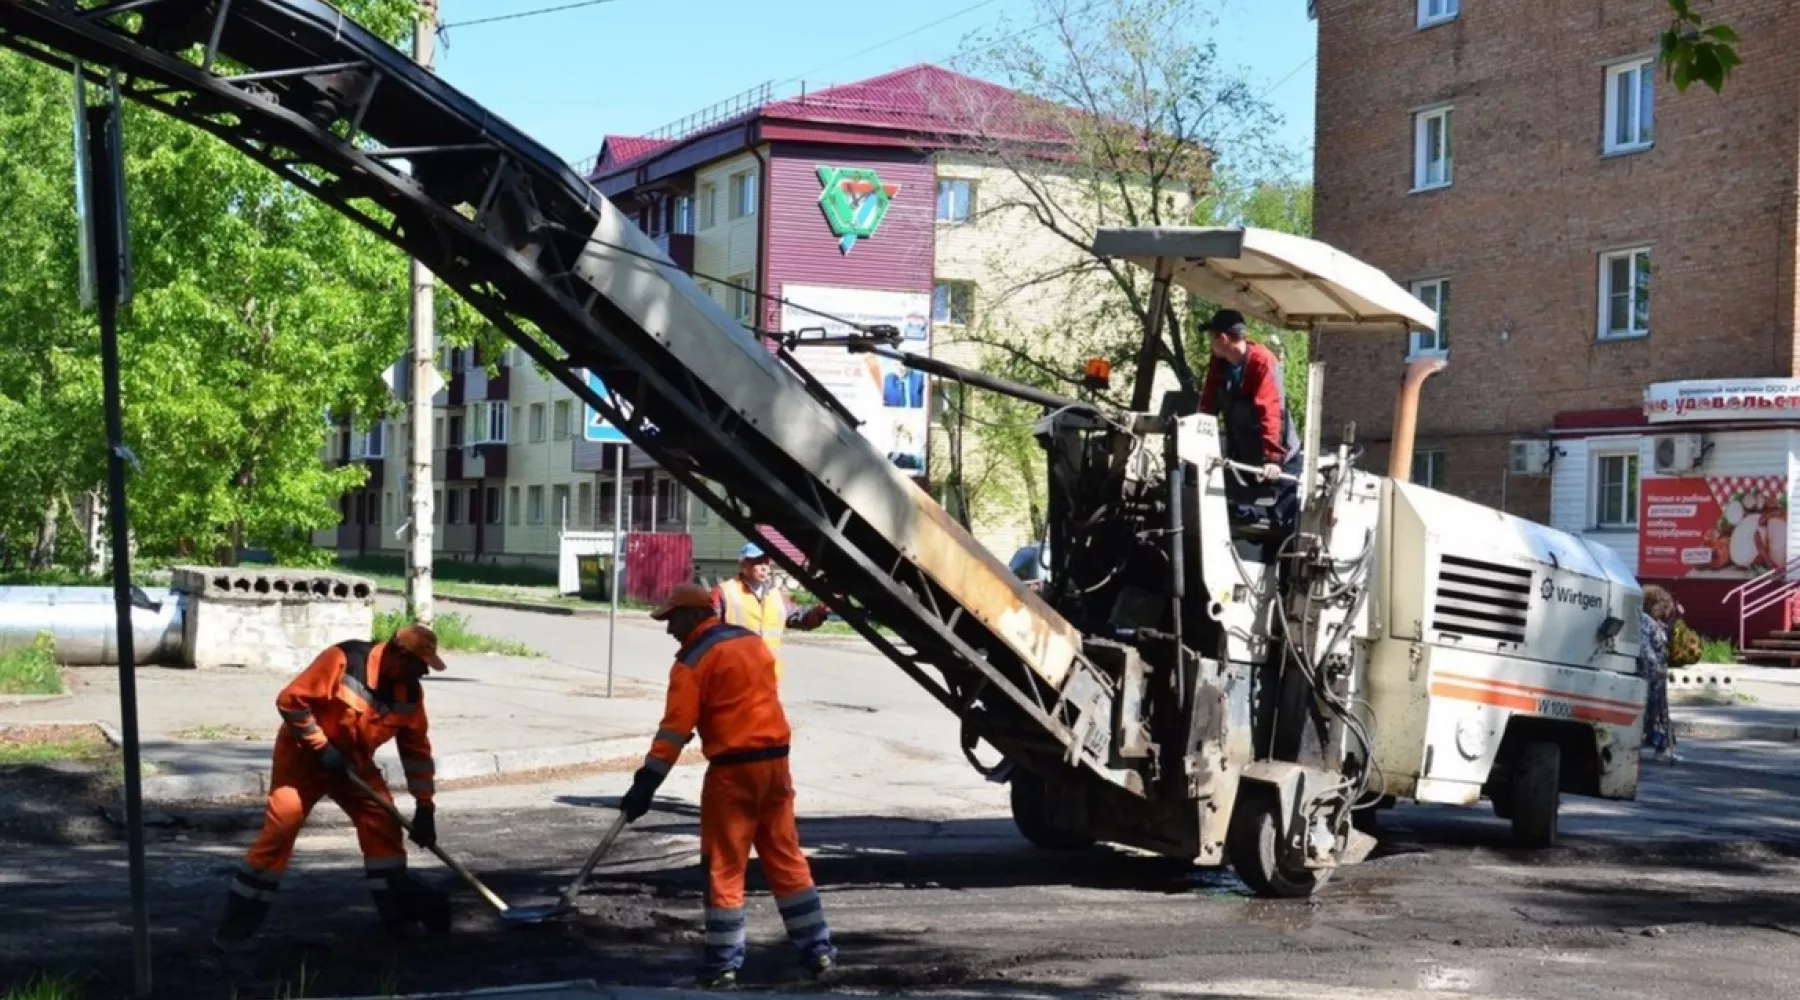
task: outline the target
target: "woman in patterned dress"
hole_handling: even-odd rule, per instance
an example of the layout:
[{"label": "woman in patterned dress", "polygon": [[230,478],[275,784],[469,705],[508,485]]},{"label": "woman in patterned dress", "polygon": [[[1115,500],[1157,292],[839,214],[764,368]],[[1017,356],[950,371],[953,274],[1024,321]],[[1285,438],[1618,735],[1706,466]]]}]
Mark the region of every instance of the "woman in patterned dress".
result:
[{"label": "woman in patterned dress", "polygon": [[1679,760],[1674,751],[1675,741],[1669,707],[1668,686],[1670,623],[1676,612],[1676,603],[1668,591],[1658,585],[1646,585],[1643,590],[1640,618],[1640,644],[1637,662],[1639,674],[1649,683],[1644,726],[1644,746],[1652,751],[1657,761],[1672,764]]}]

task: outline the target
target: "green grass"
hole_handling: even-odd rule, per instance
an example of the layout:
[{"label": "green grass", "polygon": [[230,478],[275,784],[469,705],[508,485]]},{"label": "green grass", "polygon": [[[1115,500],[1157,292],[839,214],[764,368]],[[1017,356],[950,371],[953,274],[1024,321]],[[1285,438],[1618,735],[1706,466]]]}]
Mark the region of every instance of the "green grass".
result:
[{"label": "green grass", "polygon": [[1737,653],[1732,643],[1725,639],[1715,639],[1702,637],[1702,655],[1699,662],[1707,664],[1732,664],[1737,662]]},{"label": "green grass", "polygon": [[40,974],[26,981],[21,985],[7,987],[5,993],[0,995],[0,1000],[82,1000],[85,992],[74,980],[66,977]]},{"label": "green grass", "polygon": [[0,694],[23,694],[30,695],[59,694],[63,689],[60,667],[56,660],[54,640],[49,633],[40,633],[33,645],[0,654]]},{"label": "green grass", "polygon": [[40,727],[36,730],[28,728],[0,731],[0,766],[39,764],[68,761],[102,760],[115,751],[97,730],[85,727],[75,731]]},{"label": "green grass", "polygon": [[[486,636],[472,630],[463,616],[453,613],[434,615],[432,627],[441,650],[485,653],[538,658],[542,653],[520,642]],[[387,641],[403,626],[411,621],[402,610],[387,612],[376,612],[372,637],[378,642]]]}]

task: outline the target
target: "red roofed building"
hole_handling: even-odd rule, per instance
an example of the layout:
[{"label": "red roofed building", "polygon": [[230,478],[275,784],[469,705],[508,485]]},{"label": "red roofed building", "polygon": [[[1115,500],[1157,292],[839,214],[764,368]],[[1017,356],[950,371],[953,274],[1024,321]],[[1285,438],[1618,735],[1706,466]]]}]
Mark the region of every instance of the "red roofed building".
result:
[{"label": "red roofed building", "polygon": [[[903,335],[902,349],[978,366],[985,356],[964,337],[977,322],[1035,336],[1056,330],[1060,288],[1047,285],[1018,296],[1003,276],[1055,271],[1073,251],[1014,205],[1025,200],[1017,176],[973,154],[999,141],[1053,158],[1070,140],[1062,110],[998,85],[929,65],[917,66],[777,101],[766,89],[731,100],[646,137],[607,135],[590,172],[590,180],[744,324],[766,331],[855,332],[845,322],[894,325]],[[942,500],[949,472],[945,434],[926,378],[888,361],[835,348],[801,348],[797,356],[856,416],[873,442]],[[1031,538],[1031,488],[1019,478],[1016,502],[994,503],[997,487],[977,506],[976,534],[1003,560]],[[708,570],[732,564],[743,539],[697,509],[688,520],[698,562]],[[994,485],[1004,477],[985,473],[987,459],[964,446],[965,465]]]}]

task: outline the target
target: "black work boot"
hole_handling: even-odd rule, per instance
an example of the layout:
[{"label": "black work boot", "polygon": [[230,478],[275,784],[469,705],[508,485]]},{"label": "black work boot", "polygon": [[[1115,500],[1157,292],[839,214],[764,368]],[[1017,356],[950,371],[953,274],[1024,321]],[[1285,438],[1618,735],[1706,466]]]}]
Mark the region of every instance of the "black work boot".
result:
[{"label": "black work boot", "polygon": [[444,934],[450,932],[452,925],[452,913],[448,894],[408,873],[395,880],[395,891],[403,902],[403,907],[410,917],[424,927],[427,932],[434,934]]},{"label": "black work boot", "polygon": [[377,914],[384,929],[391,935],[402,940],[411,940],[420,936],[416,918],[412,914],[405,889],[406,877],[405,872],[392,872],[379,875],[371,874],[368,880],[371,897]]},{"label": "black work boot", "polygon": [[213,944],[220,951],[229,955],[242,955],[250,950],[253,939],[267,915],[270,904],[268,900],[250,898],[233,888],[227,892],[224,911],[213,936]]}]

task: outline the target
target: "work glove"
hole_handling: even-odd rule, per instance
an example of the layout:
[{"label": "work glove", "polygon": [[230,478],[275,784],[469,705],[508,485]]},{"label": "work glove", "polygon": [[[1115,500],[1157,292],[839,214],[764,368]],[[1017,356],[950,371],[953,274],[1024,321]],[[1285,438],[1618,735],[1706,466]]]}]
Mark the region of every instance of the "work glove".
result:
[{"label": "work glove", "polygon": [[419,846],[428,850],[432,849],[437,844],[437,833],[435,823],[435,806],[428,802],[420,802],[416,806],[411,826],[410,839]]},{"label": "work glove", "polygon": [[337,746],[329,744],[319,755],[318,760],[321,766],[328,771],[341,774],[347,772],[349,768],[349,760]]},{"label": "work glove", "polygon": [[632,786],[621,800],[620,807],[628,822],[634,822],[648,811],[655,793],[663,780],[663,776],[646,767],[642,767],[635,773]]},{"label": "work glove", "polygon": [[810,608],[802,615],[801,624],[803,628],[811,629],[819,627],[827,621],[831,613],[829,607],[821,603]]}]

